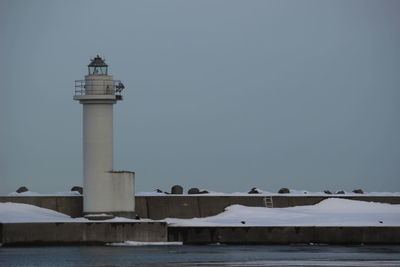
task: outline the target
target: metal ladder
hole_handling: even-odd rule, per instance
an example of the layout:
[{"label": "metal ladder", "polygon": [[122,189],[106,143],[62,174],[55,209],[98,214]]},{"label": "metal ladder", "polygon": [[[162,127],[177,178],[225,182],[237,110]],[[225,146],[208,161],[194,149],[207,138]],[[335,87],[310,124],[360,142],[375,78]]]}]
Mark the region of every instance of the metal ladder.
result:
[{"label": "metal ladder", "polygon": [[273,208],[273,201],[272,196],[265,196],[264,199],[264,206],[268,208]]}]

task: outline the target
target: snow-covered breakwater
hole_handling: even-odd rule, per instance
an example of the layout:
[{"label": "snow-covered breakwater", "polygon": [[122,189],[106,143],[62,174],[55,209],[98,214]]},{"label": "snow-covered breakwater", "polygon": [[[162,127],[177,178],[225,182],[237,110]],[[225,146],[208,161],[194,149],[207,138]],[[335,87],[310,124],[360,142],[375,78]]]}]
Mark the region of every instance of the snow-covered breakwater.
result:
[{"label": "snow-covered breakwater", "polygon": [[[297,206],[314,205],[328,198],[358,200],[394,204],[400,204],[400,195],[394,194],[362,194],[330,195],[314,194],[275,194],[271,195],[263,194],[232,194],[176,195],[155,194],[135,196],[135,212],[142,218],[147,218],[156,220],[167,218],[188,218],[209,217],[223,212],[226,207],[233,205],[240,205],[254,207],[262,207],[271,206],[275,208],[293,207]],[[0,197],[0,202],[12,202],[29,204],[57,211],[73,217],[82,217],[82,196],[44,195],[40,195],[34,196],[21,194],[21,196],[6,196]]]},{"label": "snow-covered breakwater", "polygon": [[[237,205],[227,207],[224,212],[215,216],[203,218],[184,219],[170,218],[164,222],[147,220],[134,220],[119,218],[94,223],[82,218],[72,218],[54,211],[25,204],[11,203],[0,203],[0,216],[1,242],[5,244],[21,244],[74,243],[142,241],[149,242],[173,242],[196,243],[259,244],[321,243],[342,244],[398,244],[400,240],[400,205],[367,202],[333,198],[325,200],[316,205],[284,208],[249,207]],[[168,240],[166,224],[168,222]]]}]

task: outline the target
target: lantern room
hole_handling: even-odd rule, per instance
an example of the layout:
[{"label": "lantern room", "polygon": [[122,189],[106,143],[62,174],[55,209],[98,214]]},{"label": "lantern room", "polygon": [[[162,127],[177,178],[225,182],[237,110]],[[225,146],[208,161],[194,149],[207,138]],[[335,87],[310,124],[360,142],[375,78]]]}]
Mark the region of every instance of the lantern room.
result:
[{"label": "lantern room", "polygon": [[107,75],[108,73],[108,66],[102,58],[98,55],[93,59],[92,59],[90,64],[88,66],[88,74],[91,75]]}]

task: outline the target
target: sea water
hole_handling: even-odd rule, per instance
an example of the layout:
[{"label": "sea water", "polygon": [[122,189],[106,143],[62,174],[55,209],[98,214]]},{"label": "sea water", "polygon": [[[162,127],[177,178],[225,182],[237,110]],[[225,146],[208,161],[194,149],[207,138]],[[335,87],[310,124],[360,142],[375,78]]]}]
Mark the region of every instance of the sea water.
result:
[{"label": "sea water", "polygon": [[400,266],[400,246],[367,245],[347,246],[317,245],[293,245],[271,246],[259,245],[255,246],[233,245],[182,245],[178,246],[136,246],[132,247],[102,246],[36,247],[0,247],[0,266],[124,266],[298,266]]}]

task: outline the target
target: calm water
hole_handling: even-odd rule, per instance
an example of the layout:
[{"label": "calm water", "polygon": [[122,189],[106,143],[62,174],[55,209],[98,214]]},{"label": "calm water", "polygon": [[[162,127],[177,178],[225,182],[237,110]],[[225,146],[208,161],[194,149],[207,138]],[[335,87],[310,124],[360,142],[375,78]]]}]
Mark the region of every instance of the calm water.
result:
[{"label": "calm water", "polygon": [[123,247],[94,246],[78,247],[20,247],[16,248],[0,247],[0,266],[133,266],[400,266],[400,246],[344,246],[310,245],[270,246],[237,246],[217,245],[195,246],[186,245],[182,246],[157,246]]}]

